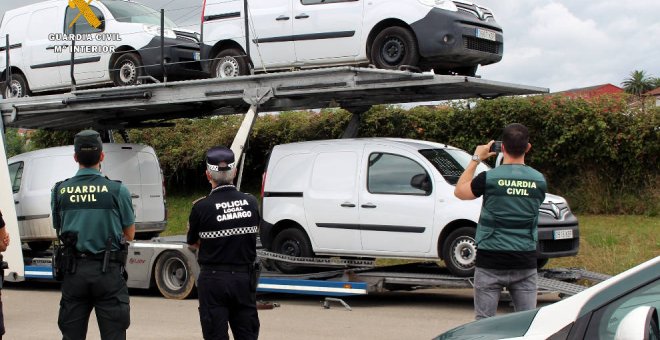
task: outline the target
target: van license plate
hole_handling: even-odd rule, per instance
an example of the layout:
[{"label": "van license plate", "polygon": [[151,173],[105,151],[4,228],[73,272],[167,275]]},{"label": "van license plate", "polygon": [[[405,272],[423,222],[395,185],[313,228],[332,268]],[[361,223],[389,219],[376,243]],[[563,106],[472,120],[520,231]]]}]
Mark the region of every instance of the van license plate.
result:
[{"label": "van license plate", "polygon": [[193,54],[193,58],[195,61],[199,61],[201,59],[200,54],[200,52],[194,52]]},{"label": "van license plate", "polygon": [[555,240],[564,239],[569,239],[573,238],[573,231],[569,229],[570,230],[557,230],[553,231],[553,236]]},{"label": "van license plate", "polygon": [[479,38],[494,41],[496,41],[496,33],[493,31],[476,28],[476,36]]}]

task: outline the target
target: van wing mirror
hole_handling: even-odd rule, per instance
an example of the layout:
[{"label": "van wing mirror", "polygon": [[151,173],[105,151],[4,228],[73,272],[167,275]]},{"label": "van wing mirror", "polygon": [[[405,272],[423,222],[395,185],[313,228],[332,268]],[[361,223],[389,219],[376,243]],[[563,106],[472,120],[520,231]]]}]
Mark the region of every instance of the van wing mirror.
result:
[{"label": "van wing mirror", "polygon": [[619,324],[616,331],[614,340],[637,339],[649,339],[660,338],[660,333],[658,323],[658,315],[655,308],[650,306],[641,306],[634,309],[627,314],[625,316]]},{"label": "van wing mirror", "polygon": [[411,178],[410,185],[414,188],[422,190],[427,193],[431,193],[431,184],[430,179],[428,175],[424,173],[415,175]]}]

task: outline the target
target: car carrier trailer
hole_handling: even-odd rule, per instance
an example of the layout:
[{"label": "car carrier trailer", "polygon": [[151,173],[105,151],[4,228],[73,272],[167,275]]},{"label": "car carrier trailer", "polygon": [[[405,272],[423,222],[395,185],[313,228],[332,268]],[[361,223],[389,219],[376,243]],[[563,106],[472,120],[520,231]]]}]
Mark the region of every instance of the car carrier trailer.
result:
[{"label": "car carrier trailer", "polygon": [[[368,68],[341,67],[322,69],[227,78],[148,84],[136,86],[73,91],[68,93],[0,100],[1,128],[14,127],[45,129],[72,129],[91,128],[103,130],[161,126],[168,126],[168,120],[247,112],[231,147],[240,160],[258,111],[274,111],[341,107],[354,114],[342,137],[355,137],[361,116],[371,105],[473,98],[495,98],[501,96],[547,93],[547,89],[499,82],[470,77],[423,74],[406,71],[379,70]],[[268,270],[263,271],[257,290],[261,292],[280,292],[329,296],[359,295],[388,290],[427,288],[431,287],[472,288],[472,279],[452,276],[433,263],[420,263],[396,266],[376,267],[373,261],[330,258],[293,258],[260,250],[257,254],[267,269],[272,261],[281,261],[315,267],[307,274],[290,275]],[[187,298],[194,289],[194,279],[200,271],[194,255],[180,236],[131,242],[127,264],[128,286],[134,288],[150,288],[156,286],[166,298]],[[10,266],[4,273],[7,281],[22,281],[26,279],[52,279],[49,253],[25,253],[21,247],[7,168],[4,141],[0,138],[0,207],[7,221],[10,235],[14,241],[4,255]],[[539,288],[571,295],[584,288],[557,280],[555,275],[548,279],[542,271]],[[591,276],[587,272],[568,270],[563,273],[563,279],[574,280]],[[594,274],[597,279],[605,278]]]}]

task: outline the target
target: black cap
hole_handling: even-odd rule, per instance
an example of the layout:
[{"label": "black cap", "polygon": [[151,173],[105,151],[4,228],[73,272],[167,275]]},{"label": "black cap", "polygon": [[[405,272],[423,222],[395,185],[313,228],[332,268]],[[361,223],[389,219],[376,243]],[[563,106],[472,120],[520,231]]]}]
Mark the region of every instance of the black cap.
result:
[{"label": "black cap", "polygon": [[103,147],[100,135],[97,131],[91,130],[84,130],[75,135],[74,140],[74,149],[76,153],[83,151],[102,151]]},{"label": "black cap", "polygon": [[[207,151],[206,156],[207,169],[211,171],[226,171],[230,170],[234,168],[234,154],[232,150],[226,147],[222,146],[217,146],[212,148]],[[220,164],[225,163],[222,165]]]}]

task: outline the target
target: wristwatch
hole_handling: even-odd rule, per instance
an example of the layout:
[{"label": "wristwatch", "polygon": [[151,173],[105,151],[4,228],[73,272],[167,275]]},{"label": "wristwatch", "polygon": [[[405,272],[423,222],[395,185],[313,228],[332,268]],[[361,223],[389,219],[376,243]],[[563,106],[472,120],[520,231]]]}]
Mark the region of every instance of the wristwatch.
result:
[{"label": "wristwatch", "polygon": [[480,156],[476,154],[472,155],[472,161],[474,161],[478,163],[481,162]]}]

